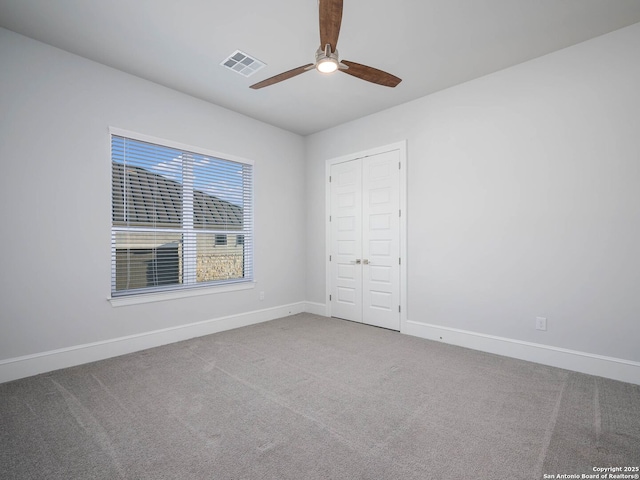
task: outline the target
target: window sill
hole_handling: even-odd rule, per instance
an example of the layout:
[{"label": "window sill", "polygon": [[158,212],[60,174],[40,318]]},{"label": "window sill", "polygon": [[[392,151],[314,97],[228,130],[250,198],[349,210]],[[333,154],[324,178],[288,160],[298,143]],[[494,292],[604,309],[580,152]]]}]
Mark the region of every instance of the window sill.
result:
[{"label": "window sill", "polygon": [[206,287],[164,292],[153,293],[107,298],[113,307],[118,307],[163,301],[184,298],[206,295],[231,292],[251,289],[255,288],[255,282],[243,282],[241,283],[231,284],[220,286]]}]

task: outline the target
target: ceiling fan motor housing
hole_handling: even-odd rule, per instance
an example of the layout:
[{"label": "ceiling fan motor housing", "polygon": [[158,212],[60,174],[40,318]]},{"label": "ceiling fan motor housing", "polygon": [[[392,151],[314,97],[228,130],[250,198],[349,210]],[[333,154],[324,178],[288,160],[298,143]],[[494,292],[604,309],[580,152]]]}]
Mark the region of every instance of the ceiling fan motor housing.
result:
[{"label": "ceiling fan motor housing", "polygon": [[323,50],[321,46],[316,52],[316,60],[315,65],[316,69],[322,73],[331,73],[337,70],[341,66],[339,62],[338,55],[338,51],[331,52],[331,47],[328,43]]}]

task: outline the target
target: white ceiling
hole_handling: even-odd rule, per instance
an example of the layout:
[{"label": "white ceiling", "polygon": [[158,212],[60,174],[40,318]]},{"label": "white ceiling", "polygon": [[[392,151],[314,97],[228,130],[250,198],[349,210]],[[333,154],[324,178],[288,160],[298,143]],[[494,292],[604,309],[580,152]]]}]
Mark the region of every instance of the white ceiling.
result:
[{"label": "white ceiling", "polygon": [[[338,46],[340,58],[376,67],[404,79],[396,89],[371,84],[339,72],[326,77],[315,70],[261,90],[249,89],[251,84],[287,70],[312,62],[319,43],[317,0],[0,0],[0,23],[2,27],[302,135],[313,133],[426,95],[606,33],[640,21],[640,0],[344,0],[344,13]],[[221,61],[238,48],[268,65],[248,79],[219,65]]]}]

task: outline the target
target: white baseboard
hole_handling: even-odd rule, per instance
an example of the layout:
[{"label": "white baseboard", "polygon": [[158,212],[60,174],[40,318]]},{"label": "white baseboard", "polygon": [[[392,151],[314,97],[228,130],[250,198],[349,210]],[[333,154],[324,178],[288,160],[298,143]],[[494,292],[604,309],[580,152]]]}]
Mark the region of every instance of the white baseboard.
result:
[{"label": "white baseboard", "polygon": [[322,316],[327,316],[326,309],[326,305],[321,303],[311,302],[307,301],[306,303],[305,312],[314,314]]},{"label": "white baseboard", "polygon": [[117,356],[214,333],[259,323],[299,313],[306,311],[306,302],[291,304],[229,316],[133,335],[34,354],[4,360],[0,360],[0,383],[51,371]]},{"label": "white baseboard", "polygon": [[[68,367],[79,365],[214,333],[250,325],[304,312],[326,316],[326,305],[313,302],[301,302],[287,305],[229,316],[123,337],[8,359],[0,361],[0,383]],[[549,346],[412,321],[406,321],[402,333],[459,346],[608,378],[640,385],[640,363],[632,361]]]},{"label": "white baseboard", "polygon": [[533,362],[588,374],[600,376],[635,384],[640,384],[640,362],[599,355],[495,336],[412,321],[406,321],[402,333],[445,343]]}]

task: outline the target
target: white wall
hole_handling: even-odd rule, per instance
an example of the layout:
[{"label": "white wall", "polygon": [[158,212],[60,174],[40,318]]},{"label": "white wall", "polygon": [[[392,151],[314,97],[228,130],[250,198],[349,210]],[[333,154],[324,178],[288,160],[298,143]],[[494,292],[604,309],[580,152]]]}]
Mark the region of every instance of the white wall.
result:
[{"label": "white wall", "polygon": [[[536,344],[640,362],[640,89],[640,23],[630,27],[371,116],[307,137],[307,300],[325,304],[325,253],[324,170],[326,160],[407,139],[408,153],[408,319],[413,322],[467,332],[516,340],[515,345]],[[535,316],[548,317],[548,332],[534,330]]]},{"label": "white wall", "polygon": [[[4,30],[0,28],[0,162],[0,224],[2,228],[0,255],[0,361],[133,335],[267,309],[304,302],[305,255],[304,196],[304,141],[301,137]],[[256,289],[116,308],[110,305],[110,230],[111,188],[109,125],[255,161],[255,259]],[[258,301],[259,291],[265,291],[265,301]]]}]

